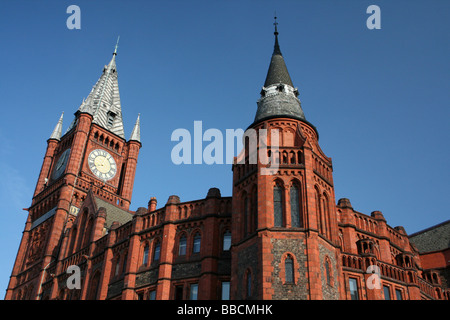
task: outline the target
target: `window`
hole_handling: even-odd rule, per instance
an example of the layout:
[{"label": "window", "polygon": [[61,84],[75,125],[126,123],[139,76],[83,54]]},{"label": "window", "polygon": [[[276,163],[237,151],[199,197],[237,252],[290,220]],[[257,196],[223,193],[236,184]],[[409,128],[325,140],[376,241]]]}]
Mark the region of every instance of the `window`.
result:
[{"label": "window", "polygon": [[124,257],[122,270],[122,274],[124,274],[126,269],[127,264],[127,260],[128,254],[127,252]]},{"label": "window", "polygon": [[357,279],[351,278],[349,278],[349,286],[350,290],[351,300],[359,300],[358,289]]},{"label": "window", "polygon": [[228,229],[224,234],[223,239],[223,251],[229,251],[231,246],[231,233]]},{"label": "window", "polygon": [[148,261],[149,249],[149,247],[147,243],[144,248],[143,258],[143,262],[142,263],[144,266],[147,265]]},{"label": "window", "polygon": [[330,285],[331,287],[331,278],[330,269],[330,265],[328,260],[326,260],[325,263],[325,267],[326,277],[327,285]]},{"label": "window", "polygon": [[179,241],[179,256],[186,255],[186,247],[187,243],[186,236],[182,235]]},{"label": "window", "polygon": [[112,127],[116,115],[114,113],[110,112],[108,112],[107,117],[108,117],[107,120],[107,124],[108,128]]},{"label": "window", "polygon": [[115,268],[115,272],[114,274],[116,277],[119,273],[120,269],[120,257],[121,256],[117,257]]},{"label": "window", "polygon": [[385,300],[391,300],[390,292],[389,287],[390,286],[385,286],[387,285],[383,286],[383,288]]},{"label": "window", "polygon": [[402,295],[402,293],[400,289],[395,289],[396,297],[397,300],[403,300]]},{"label": "window", "polygon": [[156,300],[156,290],[153,290],[149,292],[149,294],[148,299],[151,300]]},{"label": "window", "polygon": [[190,287],[190,300],[197,300],[198,298],[198,284],[191,284]]},{"label": "window", "polygon": [[183,286],[181,285],[175,287],[175,300],[183,300]]},{"label": "window", "polygon": [[193,253],[198,253],[200,252],[201,242],[201,235],[198,233],[196,233],[194,237],[193,248]]},{"label": "window", "polygon": [[141,292],[142,293],[138,293],[137,296],[137,300],[143,300],[143,293]]},{"label": "window", "polygon": [[300,220],[300,213],[299,194],[299,190],[298,186],[294,184],[294,185],[291,186],[290,191],[290,196],[291,216],[291,226],[294,227],[301,227]]},{"label": "window", "polygon": [[252,293],[252,276],[250,270],[248,270],[246,275],[247,275],[246,279],[247,281],[246,296],[247,298],[251,297]]},{"label": "window", "polygon": [[282,198],[283,198],[282,194],[283,190],[282,187],[277,184],[278,185],[275,185],[273,189],[274,205],[274,226],[277,227],[281,227],[283,223],[283,209]]},{"label": "window", "polygon": [[249,197],[245,196],[243,204],[244,208],[244,215],[243,219],[244,231],[244,235],[245,237],[248,233],[248,198]]},{"label": "window", "polygon": [[290,283],[290,284],[294,283],[294,266],[292,257],[288,255],[285,260],[285,283]]},{"label": "window", "polygon": [[160,257],[160,244],[158,241],[155,245],[154,249],[153,260],[154,261],[159,261]]},{"label": "window", "polygon": [[222,287],[221,296],[221,300],[229,300],[230,298],[230,282],[228,281],[222,281]]}]

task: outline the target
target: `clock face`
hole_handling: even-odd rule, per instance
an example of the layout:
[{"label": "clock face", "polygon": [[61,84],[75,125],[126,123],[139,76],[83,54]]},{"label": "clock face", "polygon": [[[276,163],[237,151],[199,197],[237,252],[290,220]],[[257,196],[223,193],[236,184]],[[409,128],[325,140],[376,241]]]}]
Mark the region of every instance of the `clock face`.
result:
[{"label": "clock face", "polygon": [[66,149],[60,156],[58,160],[55,165],[52,176],[53,179],[55,179],[59,178],[64,171],[66,167],[67,163],[70,153],[70,148],[68,149]]},{"label": "clock face", "polygon": [[101,149],[97,149],[92,151],[89,155],[88,160],[88,164],[91,171],[99,178],[105,181],[112,179],[115,175],[117,171],[117,167],[116,163],[114,159],[107,151]]}]

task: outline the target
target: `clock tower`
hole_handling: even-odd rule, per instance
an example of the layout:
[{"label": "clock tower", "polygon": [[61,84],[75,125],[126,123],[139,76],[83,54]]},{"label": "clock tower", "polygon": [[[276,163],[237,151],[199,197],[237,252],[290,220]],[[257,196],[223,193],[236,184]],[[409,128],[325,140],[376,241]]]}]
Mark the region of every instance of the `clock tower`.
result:
[{"label": "clock tower", "polygon": [[47,148],[30,207],[26,209],[28,216],[19,249],[11,276],[5,299],[39,299],[42,278],[45,272],[58,257],[62,236],[67,228],[77,215],[80,207],[90,191],[97,197],[114,205],[123,210],[128,210],[130,205],[139,151],[141,147],[140,136],[140,117],[138,117],[129,140],[125,140],[116,64],[117,44],[112,59],[104,68],[100,77],[89,94],[75,113],[73,121],[63,135],[63,114],[60,118],[47,142]]}]

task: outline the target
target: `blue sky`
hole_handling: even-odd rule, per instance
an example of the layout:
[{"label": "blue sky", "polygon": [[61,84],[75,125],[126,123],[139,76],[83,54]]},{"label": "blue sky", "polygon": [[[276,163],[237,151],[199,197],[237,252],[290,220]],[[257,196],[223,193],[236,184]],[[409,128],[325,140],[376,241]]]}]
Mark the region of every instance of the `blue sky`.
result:
[{"label": "blue sky", "polygon": [[[64,110],[64,131],[68,127],[83,98],[87,96],[110,59],[118,34],[120,38],[117,60],[120,90],[126,137],[130,136],[137,114],[141,113],[141,137],[143,145],[139,158],[131,209],[146,206],[150,197],[158,197],[158,207],[164,206],[169,196],[175,194],[185,201],[205,198],[209,187],[218,187],[224,196],[231,196],[231,165],[173,165],[169,154],[176,143],[170,141],[171,133],[179,127],[193,131],[194,120],[203,120],[203,129],[216,128],[220,130],[245,128],[252,123],[256,110],[256,103],[267,72],[273,47],[273,14],[277,11],[280,46],[293,82],[298,89],[306,119],[318,128],[320,146],[333,161],[336,199],[349,198],[355,210],[367,214],[375,210],[381,210],[390,226],[403,225],[409,234],[450,219],[446,197],[450,194],[448,160],[449,156],[450,46],[450,2],[444,0],[424,1],[330,1],[194,1],[29,1],[0,1],[0,72],[0,204],[0,298],[4,297],[26,218],[25,208],[29,206],[41,166],[48,138]],[[381,30],[370,30],[366,27],[367,7],[376,3],[381,9]],[[77,4],[81,10],[81,30],[69,30],[66,26],[67,6]]]}]

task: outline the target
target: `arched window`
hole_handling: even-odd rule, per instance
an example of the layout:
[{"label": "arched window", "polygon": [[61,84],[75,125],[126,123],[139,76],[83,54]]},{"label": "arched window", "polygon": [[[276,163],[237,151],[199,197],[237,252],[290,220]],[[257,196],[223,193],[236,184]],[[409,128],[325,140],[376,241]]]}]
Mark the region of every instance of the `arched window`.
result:
[{"label": "arched window", "polygon": [[179,256],[187,255],[186,254],[186,252],[187,240],[185,235],[183,235],[180,237],[179,244]]},{"label": "arched window", "polygon": [[89,219],[84,233],[84,237],[83,242],[81,248],[83,248],[90,244],[89,243],[91,236],[93,225],[93,219],[91,216]]},{"label": "arched window", "polygon": [[144,248],[143,254],[143,258],[142,265],[146,266],[148,262],[149,252],[149,246],[147,243]]},{"label": "arched window", "polygon": [[291,226],[294,227],[302,227],[302,220],[300,216],[300,203],[299,201],[300,197],[299,192],[299,188],[297,184],[293,184],[290,189],[290,197],[291,217]]},{"label": "arched window", "polygon": [[315,191],[315,195],[316,211],[316,215],[317,225],[319,233],[323,234],[322,214],[321,205],[320,201],[321,201],[320,193],[318,189],[316,187]]},{"label": "arched window", "polygon": [[200,253],[201,243],[201,237],[200,233],[197,232],[194,236],[193,247],[193,253]]},{"label": "arched window", "polygon": [[285,260],[285,283],[294,283],[294,263],[292,257],[289,255],[288,255]]},{"label": "arched window", "polygon": [[244,220],[243,223],[244,237],[247,236],[248,232],[248,198],[245,194],[243,202],[243,213],[244,211],[243,220]]},{"label": "arched window", "polygon": [[231,233],[228,229],[224,234],[223,239],[223,251],[229,251],[231,246]]},{"label": "arched window", "polygon": [[326,259],[325,262],[325,269],[327,285],[332,285],[331,280],[331,274],[330,265],[328,259]]},{"label": "arched window", "polygon": [[252,295],[252,275],[250,269],[248,269],[246,273],[246,298],[250,298]]},{"label": "arched window", "polygon": [[326,194],[324,193],[323,192],[322,201],[322,205],[323,225],[323,234],[329,237],[331,237],[330,224],[329,207],[328,204],[328,198]]},{"label": "arched window", "polygon": [[274,186],[273,191],[273,195],[274,199],[273,203],[274,207],[274,225],[275,227],[279,227],[283,226],[283,188],[278,183]]},{"label": "arched window", "polygon": [[254,186],[252,192],[252,196],[251,215],[251,223],[252,227],[251,228],[251,232],[255,232],[257,230],[258,226],[258,195],[256,186]]}]

